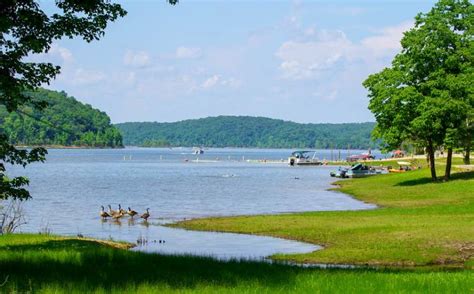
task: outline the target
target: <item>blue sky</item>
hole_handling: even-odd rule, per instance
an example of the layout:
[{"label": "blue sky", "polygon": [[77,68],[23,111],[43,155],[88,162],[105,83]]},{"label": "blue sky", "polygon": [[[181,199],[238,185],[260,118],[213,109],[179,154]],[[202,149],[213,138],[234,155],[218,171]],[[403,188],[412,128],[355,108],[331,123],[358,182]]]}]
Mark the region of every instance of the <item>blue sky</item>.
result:
[{"label": "blue sky", "polygon": [[[48,88],[65,91],[76,98],[108,113],[113,122],[138,121],[171,121],[221,115],[241,115],[262,116],[307,123],[374,121],[373,117],[367,109],[367,94],[361,83],[369,74],[374,73],[389,65],[392,58],[399,50],[399,42],[403,32],[411,28],[416,13],[429,11],[435,1],[238,1],[199,1],[181,0],[177,6],[170,6],[163,0],[133,1],[119,1],[128,12],[127,16],[109,25],[101,41],[86,43],[79,39],[57,41],[48,53],[32,57],[36,60],[53,62],[62,66],[62,73]],[[53,3],[45,0],[41,5],[50,10]]]}]

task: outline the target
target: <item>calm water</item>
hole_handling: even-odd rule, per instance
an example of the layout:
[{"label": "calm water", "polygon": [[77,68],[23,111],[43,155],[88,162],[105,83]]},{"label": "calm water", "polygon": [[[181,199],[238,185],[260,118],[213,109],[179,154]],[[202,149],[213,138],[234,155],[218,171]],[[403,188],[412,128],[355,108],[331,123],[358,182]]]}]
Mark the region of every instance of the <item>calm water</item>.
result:
[{"label": "calm water", "polygon": [[[12,174],[21,174],[29,176],[31,181],[30,189],[33,199],[26,202],[25,207],[28,223],[22,227],[22,231],[35,232],[48,228],[54,233],[69,235],[83,234],[87,236],[125,240],[134,242],[141,237],[148,239],[148,245],[135,248],[139,250],[167,253],[181,253],[207,255],[223,258],[241,257],[248,258],[260,258],[276,253],[306,252],[316,250],[318,246],[274,238],[232,234],[187,231],[163,227],[162,224],[184,219],[211,216],[280,213],[303,211],[368,209],[374,207],[337,192],[327,190],[333,180],[328,174],[333,167],[290,167],[283,163],[254,163],[246,160],[285,160],[292,150],[224,149],[209,149],[194,162],[198,157],[192,153],[191,148],[161,149],[128,148],[119,150],[50,150],[46,163],[29,165],[25,170],[17,167],[10,169]],[[101,220],[98,215],[101,206],[111,204],[115,210],[119,202],[125,209],[129,206],[140,212],[150,207],[151,218],[145,223],[137,218],[134,222],[125,217],[119,222]],[[331,158],[331,151],[322,150],[317,152],[320,159]],[[167,242],[160,244],[159,239]],[[363,151],[351,151],[358,154]]]}]

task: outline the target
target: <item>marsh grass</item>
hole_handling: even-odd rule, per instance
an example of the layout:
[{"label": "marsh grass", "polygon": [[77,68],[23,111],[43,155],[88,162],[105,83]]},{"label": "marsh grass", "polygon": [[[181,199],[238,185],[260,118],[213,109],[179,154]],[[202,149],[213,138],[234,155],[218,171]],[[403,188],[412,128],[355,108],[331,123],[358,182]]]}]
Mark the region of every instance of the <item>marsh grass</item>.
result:
[{"label": "marsh grass", "polygon": [[104,243],[91,240],[64,238],[53,236],[31,235],[6,235],[0,237],[0,280],[7,280],[0,288],[1,293],[17,292],[46,293],[108,293],[112,292],[145,293],[189,292],[208,293],[224,292],[237,293],[286,293],[291,292],[322,293],[372,293],[391,292],[406,293],[424,291],[432,293],[467,293],[474,288],[474,279],[470,271],[455,271],[445,272],[360,269],[354,270],[328,269],[312,269],[285,265],[246,261],[218,261],[208,258],[188,256],[167,256],[128,251],[113,246],[123,247],[123,244]]}]

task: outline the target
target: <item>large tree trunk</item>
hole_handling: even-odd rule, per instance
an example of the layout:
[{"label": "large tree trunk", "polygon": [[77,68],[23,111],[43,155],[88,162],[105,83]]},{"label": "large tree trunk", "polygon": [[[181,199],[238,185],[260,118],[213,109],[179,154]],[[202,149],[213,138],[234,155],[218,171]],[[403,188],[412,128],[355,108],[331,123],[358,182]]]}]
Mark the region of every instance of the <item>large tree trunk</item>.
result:
[{"label": "large tree trunk", "polygon": [[467,141],[467,143],[464,150],[464,156],[463,160],[464,164],[469,165],[470,163],[470,151],[471,147],[470,145],[471,139],[469,135],[469,137]]},{"label": "large tree trunk", "polygon": [[427,149],[429,160],[430,168],[431,172],[432,180],[435,181],[437,180],[435,164],[434,148],[431,140],[430,139]]},{"label": "large tree trunk", "polygon": [[465,138],[464,144],[465,142],[464,149],[464,156],[463,160],[464,164],[469,165],[470,163],[470,155],[472,139],[472,133],[473,135],[472,128],[472,121],[469,119],[467,119],[466,122],[466,134],[464,140]]},{"label": "large tree trunk", "polygon": [[452,159],[452,155],[453,151],[452,148],[448,148],[448,151],[446,164],[445,177],[444,177],[446,181],[449,180],[451,172]]}]

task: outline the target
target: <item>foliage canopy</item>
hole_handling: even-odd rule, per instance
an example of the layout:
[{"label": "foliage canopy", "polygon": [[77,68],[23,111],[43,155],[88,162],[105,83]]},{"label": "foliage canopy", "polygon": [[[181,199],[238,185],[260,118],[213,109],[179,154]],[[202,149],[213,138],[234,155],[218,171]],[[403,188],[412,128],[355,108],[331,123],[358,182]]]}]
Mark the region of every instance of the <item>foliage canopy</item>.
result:
[{"label": "foliage canopy", "polygon": [[134,145],[154,147],[167,146],[191,146],[224,147],[248,147],[271,148],[335,148],[344,149],[348,147],[365,149],[377,147],[377,143],[371,141],[370,133],[374,127],[374,123],[321,124],[304,124],[268,118],[243,116],[220,116],[169,123],[145,122],[122,123],[116,125],[122,133],[125,145]]},{"label": "foliage canopy", "polygon": [[45,145],[75,146],[92,147],[122,147],[122,137],[118,130],[110,124],[110,119],[105,113],[93,108],[89,105],[83,104],[72,97],[68,97],[65,92],[60,92],[38,89],[37,91],[28,93],[34,102],[39,101],[43,101],[49,104],[47,108],[40,110],[33,107],[24,106],[19,108],[16,112],[10,112],[0,108],[0,122],[2,130],[8,137],[10,143],[16,145],[34,146]]},{"label": "foliage canopy", "polygon": [[[34,101],[26,92],[34,90],[43,84],[47,84],[59,73],[60,68],[50,63],[35,63],[24,60],[32,54],[45,53],[49,51],[53,42],[64,37],[72,38],[76,36],[82,37],[87,42],[97,40],[104,35],[104,31],[108,23],[124,16],[127,12],[118,5],[106,0],[60,0],[54,1],[59,12],[49,14],[42,10],[38,1],[30,0],[2,0],[0,7],[0,106],[4,106],[8,112],[17,111],[20,106],[26,105],[40,109],[46,107],[46,103]],[[45,148],[34,148],[30,150],[19,150],[9,143],[7,135],[1,131],[0,139],[0,199],[13,198],[26,199],[30,197],[29,192],[23,187],[28,183],[28,179],[21,177],[10,179],[5,175],[5,163],[25,165],[35,161],[44,161],[46,152]]]},{"label": "foliage canopy", "polygon": [[[427,14],[420,13],[415,19],[415,27],[405,33],[401,42],[402,50],[392,61],[392,66],[368,77],[364,84],[369,91],[369,109],[374,113],[377,123],[374,133],[376,137],[382,138],[388,148],[396,148],[407,140],[427,149],[431,164],[432,178],[436,180],[436,171],[434,167],[434,152],[437,147],[447,148],[449,157],[453,147],[465,144],[468,149],[472,141],[459,139],[471,136],[474,131],[472,123],[474,105],[473,70],[472,58],[474,51],[473,37],[474,7],[468,0],[440,0]],[[445,177],[449,178],[450,164],[449,159]]]}]

